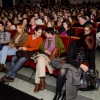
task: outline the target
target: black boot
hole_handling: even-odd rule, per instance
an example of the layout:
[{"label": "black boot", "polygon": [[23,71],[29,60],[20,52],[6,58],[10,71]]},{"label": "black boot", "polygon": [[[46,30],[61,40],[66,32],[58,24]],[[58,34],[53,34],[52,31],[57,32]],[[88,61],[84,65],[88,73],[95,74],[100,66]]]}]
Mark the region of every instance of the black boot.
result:
[{"label": "black boot", "polygon": [[61,96],[61,91],[57,92],[59,91],[57,91],[55,96],[54,96],[53,100],[59,100]]},{"label": "black boot", "polygon": [[61,100],[66,100],[66,97],[65,90],[62,96]]}]

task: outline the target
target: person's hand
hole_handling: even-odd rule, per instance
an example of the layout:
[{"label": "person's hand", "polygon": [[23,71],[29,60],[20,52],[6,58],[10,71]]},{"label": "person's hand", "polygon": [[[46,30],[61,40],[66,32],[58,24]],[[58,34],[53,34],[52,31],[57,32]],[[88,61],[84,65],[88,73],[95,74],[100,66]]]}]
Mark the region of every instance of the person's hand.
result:
[{"label": "person's hand", "polygon": [[82,68],[84,72],[88,71],[88,69],[89,69],[86,65],[82,64],[81,63],[80,68]]},{"label": "person's hand", "polygon": [[47,50],[45,50],[45,54],[46,53],[49,55],[52,53]]},{"label": "person's hand", "polygon": [[21,50],[26,50],[26,47],[20,47]]},{"label": "person's hand", "polygon": [[14,46],[14,44],[10,43],[9,42],[9,46],[13,48]]},{"label": "person's hand", "polygon": [[18,50],[22,50],[22,47],[19,47]]}]

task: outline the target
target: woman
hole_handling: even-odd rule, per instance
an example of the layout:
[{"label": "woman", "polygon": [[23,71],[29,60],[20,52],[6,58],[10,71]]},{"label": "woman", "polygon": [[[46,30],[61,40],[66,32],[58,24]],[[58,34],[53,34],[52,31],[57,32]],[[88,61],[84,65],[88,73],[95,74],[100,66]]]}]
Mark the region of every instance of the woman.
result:
[{"label": "woman", "polygon": [[16,30],[16,28],[12,19],[8,19],[6,27],[7,30]]},{"label": "woman", "polygon": [[[66,63],[71,65],[73,67],[77,69],[80,68],[85,72],[89,70],[88,69],[96,70],[95,69],[95,49],[94,51],[95,47],[95,40],[93,36],[94,35],[88,34],[87,35],[83,35],[80,39],[81,40],[74,41],[70,44],[67,54],[66,59]],[[58,69],[57,83],[56,94],[53,100],[59,100],[59,99],[61,96],[61,91],[65,81],[66,75],[68,73],[68,69],[65,68],[61,68],[61,65],[59,71]],[[89,65],[89,69],[88,66],[83,63],[86,61],[88,61]],[[66,100],[65,97],[65,95],[63,95],[61,100]],[[68,88],[67,86],[66,89]],[[67,79],[68,81],[68,78]]]},{"label": "woman", "polygon": [[74,31],[71,27],[71,23],[70,23],[69,19],[67,19],[63,21],[63,27],[61,27],[58,31],[59,34],[65,36],[75,36],[75,32]]},{"label": "woman", "polygon": [[22,24],[25,26],[27,33],[29,29],[29,20],[26,18],[25,17],[22,21]]},{"label": "woman", "polygon": [[17,24],[21,22],[19,21],[17,16],[15,16],[13,22],[15,23],[13,24]]},{"label": "woman", "polygon": [[87,24],[84,28],[84,31],[78,34],[77,36],[80,37],[84,35],[90,34],[94,34],[92,33],[93,27],[91,24]]},{"label": "woman", "polygon": [[[36,83],[34,91],[35,93],[39,91],[39,90],[43,90],[45,87],[45,79],[46,75],[44,74],[46,74],[45,69],[47,65],[47,67],[51,75],[53,71],[53,70],[51,66],[49,65],[49,61],[50,61],[49,57],[51,53],[55,47],[59,47],[63,48],[64,46],[60,38],[55,35],[54,33],[55,33],[53,28],[49,27],[45,30],[45,34],[46,38],[40,46],[40,49],[43,53],[39,55],[38,54],[38,59],[36,59],[37,61],[36,69],[35,82]],[[65,52],[65,49],[64,49],[60,51],[62,52],[61,53]]]},{"label": "woman", "polygon": [[[42,37],[40,37],[42,34],[42,29],[39,27],[37,27],[34,33],[35,34],[29,35],[27,40],[23,46],[24,47],[19,47],[19,50],[30,51],[38,50],[40,45],[41,44],[43,40]],[[27,58],[23,57],[20,58],[17,63],[13,62],[17,59],[17,56],[14,56],[12,59],[11,65],[11,69],[7,72],[5,76],[1,78],[1,82],[10,82],[14,81],[15,75],[16,73],[20,68],[24,62],[28,60]]]},{"label": "woman", "polygon": [[28,36],[28,35],[25,30],[25,28],[22,24],[18,24],[17,27],[17,33],[15,35],[10,41],[8,46],[3,46],[2,50],[0,52],[0,71],[3,71],[4,70],[6,66],[5,65],[6,57],[9,55],[15,55],[17,50],[17,46],[18,47],[22,46],[25,42]]}]

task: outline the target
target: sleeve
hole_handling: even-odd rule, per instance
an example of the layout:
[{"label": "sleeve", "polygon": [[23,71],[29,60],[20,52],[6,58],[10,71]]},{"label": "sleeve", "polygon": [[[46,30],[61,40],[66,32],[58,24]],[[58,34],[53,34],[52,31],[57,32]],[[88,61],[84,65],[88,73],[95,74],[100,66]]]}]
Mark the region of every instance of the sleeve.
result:
[{"label": "sleeve", "polygon": [[89,59],[89,68],[95,70],[95,50],[94,50],[90,52]]},{"label": "sleeve", "polygon": [[28,35],[29,34],[25,34],[22,40],[22,41],[19,42],[14,44],[15,48],[17,46],[24,46],[22,45],[26,42]]},{"label": "sleeve", "polygon": [[8,32],[6,32],[6,37],[4,42],[2,43],[9,43],[10,39],[10,35],[12,35]]},{"label": "sleeve", "polygon": [[45,50],[44,46],[45,42],[45,39],[40,46],[40,49],[43,53]]},{"label": "sleeve", "polygon": [[75,50],[74,46],[75,47],[73,44],[73,42],[72,42],[69,47],[68,50],[66,57],[66,62],[72,65],[77,68],[79,68],[81,64],[75,60],[74,56]]},{"label": "sleeve", "polygon": [[64,48],[64,49],[61,50],[61,53],[64,53],[65,51],[65,49],[64,47],[65,47],[61,39],[57,37],[58,39],[58,47],[59,47]]}]

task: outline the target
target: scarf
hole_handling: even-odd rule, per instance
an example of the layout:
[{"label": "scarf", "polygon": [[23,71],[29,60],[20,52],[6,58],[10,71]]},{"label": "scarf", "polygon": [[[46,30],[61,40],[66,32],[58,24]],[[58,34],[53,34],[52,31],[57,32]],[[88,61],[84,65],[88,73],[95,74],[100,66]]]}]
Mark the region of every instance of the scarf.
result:
[{"label": "scarf", "polygon": [[[55,47],[55,35],[53,35],[52,38],[47,38],[45,42],[44,48],[48,50],[49,52],[53,52],[52,51]],[[49,48],[48,47],[49,43],[48,45],[49,41],[51,41]]]},{"label": "scarf", "polygon": [[78,49],[80,49],[80,50],[76,59],[76,61],[82,63],[84,59],[85,54],[83,53],[85,52],[83,47],[82,47]]}]

